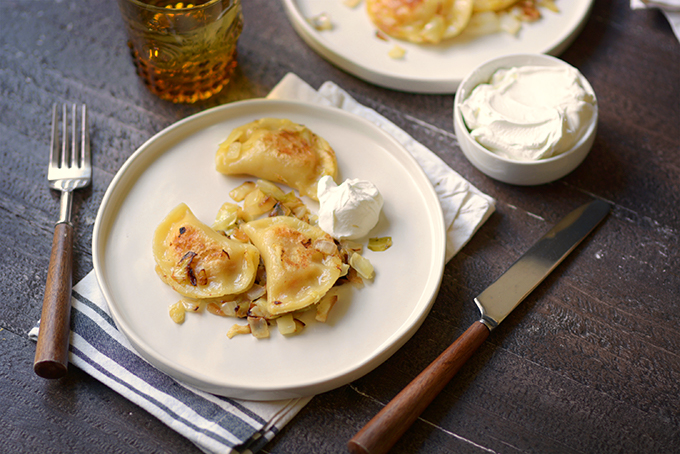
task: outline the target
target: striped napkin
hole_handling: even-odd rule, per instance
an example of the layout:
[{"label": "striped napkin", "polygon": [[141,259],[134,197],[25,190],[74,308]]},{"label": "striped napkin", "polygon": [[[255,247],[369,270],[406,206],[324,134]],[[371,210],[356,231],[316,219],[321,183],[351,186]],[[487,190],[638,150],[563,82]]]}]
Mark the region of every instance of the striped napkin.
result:
[{"label": "striped napkin", "polygon": [[[207,453],[255,453],[269,442],[280,429],[309,401],[311,397],[271,402],[244,401],[212,395],[180,383],[156,369],[137,354],[127,340],[117,329],[98,286],[94,271],[90,273],[74,287],[72,297],[71,328],[69,362],[154,415],[170,427],[186,437]],[[30,338],[37,340],[38,330],[37,325],[29,333]]]},{"label": "striped napkin", "polygon": [[[190,440],[206,453],[255,453],[267,444],[304,406],[312,397],[265,402],[246,401],[211,395],[178,382],[156,369],[140,357],[117,329],[98,286],[94,272],[90,273],[73,288],[69,361],[76,366],[135,403]],[[328,82],[317,91],[293,74],[287,74],[267,98],[301,100],[335,106],[361,115],[389,132],[411,152],[430,177],[442,204],[447,227],[447,260],[451,258],[469,239],[494,210],[494,201],[473,187],[431,152],[376,112],[359,104],[336,85]],[[28,334],[31,339],[37,340],[39,326],[35,325]]]}]

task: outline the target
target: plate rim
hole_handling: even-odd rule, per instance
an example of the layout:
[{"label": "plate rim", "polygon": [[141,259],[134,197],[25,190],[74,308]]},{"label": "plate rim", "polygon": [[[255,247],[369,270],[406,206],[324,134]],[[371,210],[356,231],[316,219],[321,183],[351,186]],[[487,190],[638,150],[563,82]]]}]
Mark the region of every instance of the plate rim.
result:
[{"label": "plate rim", "polygon": [[[282,0],[285,11],[295,31],[304,42],[316,52],[331,63],[340,68],[367,82],[386,88],[410,93],[454,95],[459,84],[464,79],[442,77],[434,78],[428,78],[402,77],[379,69],[371,68],[350,59],[323,44],[323,42],[315,37],[315,31],[304,17],[298,7],[299,0]],[[588,4],[581,13],[576,24],[573,28],[565,30],[558,40],[552,42],[535,53],[542,53],[557,57],[572,43],[584,28],[593,8],[594,0],[588,0]],[[478,63],[483,65],[483,60]]]},{"label": "plate rim", "polygon": [[[407,342],[419,328],[429,313],[438,293],[443,277],[445,262],[446,237],[444,219],[439,200],[429,178],[408,150],[391,135],[375,124],[356,114],[335,107],[290,100],[255,98],[221,105],[196,113],[167,126],[140,145],[126,160],[109,183],[97,213],[93,230],[92,243],[93,264],[97,282],[116,326],[132,345],[136,352],[157,368],[178,380],[209,392],[230,397],[264,400],[311,395],[330,390],[359,378],[379,366]],[[167,140],[174,134],[179,134],[179,139],[169,143],[178,143],[197,132],[181,132],[193,124],[209,121],[208,125],[204,124],[195,130],[200,131],[226,118],[227,112],[258,105],[260,109],[273,105],[314,111],[321,110],[331,115],[340,115],[362,123],[391,142],[410,163],[408,173],[426,183],[427,193],[421,196],[437,204],[439,210],[431,210],[436,218],[432,228],[433,235],[432,268],[437,270],[437,275],[426,280],[423,294],[427,291],[428,301],[423,310],[416,314],[409,314],[397,330],[381,342],[379,347],[358,364],[319,380],[311,380],[283,387],[259,386],[229,388],[221,385],[211,387],[212,381],[204,373],[172,362],[161,353],[152,349],[128,326],[124,323],[117,304],[111,294],[106,278],[105,251],[113,222],[118,214],[118,209],[128,195],[130,187],[125,187],[126,180],[135,181],[157,159],[165,154],[171,146],[157,145],[158,141]],[[140,159],[150,159],[138,176],[130,176],[130,170]],[[147,155],[154,145],[164,149]],[[211,122],[204,118],[213,116],[219,119]]]}]

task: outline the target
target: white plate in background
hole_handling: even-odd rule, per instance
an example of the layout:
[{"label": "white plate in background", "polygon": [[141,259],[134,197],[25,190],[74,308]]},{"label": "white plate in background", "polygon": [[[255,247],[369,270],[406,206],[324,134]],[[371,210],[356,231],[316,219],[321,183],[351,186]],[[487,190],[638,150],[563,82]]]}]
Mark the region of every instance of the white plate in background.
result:
[{"label": "white plate in background", "polygon": [[[556,0],[555,4],[561,10],[558,14],[542,8],[543,17],[535,23],[524,23],[518,36],[500,33],[469,39],[457,37],[437,45],[418,45],[390,38],[387,42],[376,37],[376,27],[371,23],[365,10],[365,1],[355,8],[346,7],[341,0],[283,0],[286,12],[295,30],[308,45],[323,57],[340,68],[368,82],[384,87],[408,92],[425,93],[454,94],[458,85],[467,74],[485,61],[507,54],[528,53],[543,53],[558,56],[569,46],[584,26],[594,0]],[[317,31],[306,20],[322,13],[328,14],[333,25],[333,30]],[[396,43],[407,51],[404,59],[393,59],[388,56],[388,52]]]},{"label": "white plate in background", "polygon": [[[96,276],[117,326],[145,359],[177,380],[218,395],[255,400],[271,400],[315,394],[341,386],[371,371],[403,345],[419,327],[436,297],[444,267],[445,235],[441,208],[431,184],[414,159],[396,140],[368,121],[338,109],[280,100],[249,100],[217,107],[184,119],[152,137],[128,159],[109,186],[97,216],[93,236],[93,259]],[[227,193],[247,179],[222,175],[215,170],[214,157],[218,146],[233,128],[262,117],[288,118],[307,127],[327,140],[336,151],[341,178],[360,178],[370,180],[380,189],[385,201],[383,213],[371,236],[392,236],[394,245],[385,252],[364,251],[377,270],[375,280],[361,289],[353,289],[336,304],[327,323],[310,323],[300,335],[284,338],[273,325],[270,339],[259,340],[247,334],[228,339],[226,333],[233,323],[246,323],[241,319],[220,317],[207,313],[189,313],[181,326],[169,318],[168,307],[181,297],[160,281],[154,270],[151,242],[156,226],[179,203],[185,202],[199,219],[210,226],[219,207],[230,199]]]}]

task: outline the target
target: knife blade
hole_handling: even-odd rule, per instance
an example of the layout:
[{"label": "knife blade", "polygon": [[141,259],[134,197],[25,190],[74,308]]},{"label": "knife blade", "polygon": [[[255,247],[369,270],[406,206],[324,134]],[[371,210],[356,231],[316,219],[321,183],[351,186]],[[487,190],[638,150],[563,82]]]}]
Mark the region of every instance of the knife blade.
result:
[{"label": "knife blade", "polygon": [[487,338],[492,331],[523,301],[606,216],[611,208],[609,203],[599,200],[595,200],[576,209],[567,215],[532,246],[501,276],[473,300],[481,312],[481,319],[474,323],[449,347],[408,385],[348,442],[348,449],[353,454],[381,454],[389,450]]}]

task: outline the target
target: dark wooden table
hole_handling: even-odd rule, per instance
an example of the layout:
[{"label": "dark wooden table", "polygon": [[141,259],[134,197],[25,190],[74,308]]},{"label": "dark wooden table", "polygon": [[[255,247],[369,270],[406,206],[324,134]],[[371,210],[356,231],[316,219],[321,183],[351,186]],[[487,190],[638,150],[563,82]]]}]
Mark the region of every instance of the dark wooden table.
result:
[{"label": "dark wooden table", "polygon": [[90,108],[95,171],[93,187],[75,195],[75,281],[92,270],[91,243],[93,222],[106,187],[127,157],[150,136],[176,121],[212,105],[265,95],[288,72],[295,72],[315,87],[330,79],[413,135],[479,188],[497,199],[497,211],[446,268],[441,290],[429,317],[411,340],[383,365],[359,380],[314,398],[263,451],[269,453],[344,453],[346,441],[479,316],[472,300],[561,216],[594,197],[614,202],[612,215],[496,331],[394,448],[396,453],[680,453],[680,46],[664,17],[657,10],[631,11],[626,0],[597,0],[584,30],[561,57],[581,70],[593,85],[600,102],[600,126],[592,153],[578,169],[560,181],[540,187],[516,187],[492,181],[470,166],[455,143],[452,125],[452,97],[401,93],[370,85],[330,65],[302,42],[290,25],[278,0],[243,0],[246,26],[239,44],[239,68],[233,87],[205,106],[183,106],[162,102],[146,91],[131,67],[116,1],[79,1],[1,0],[0,5],[0,221],[1,279],[0,316],[0,452],[183,452],[200,452],[194,445],[127,400],[71,365],[68,377],[54,382],[40,379],[31,372],[35,345],[26,335],[40,314],[53,227],[58,215],[58,196],[48,189],[45,176],[52,103],[65,101],[86,102]]}]

